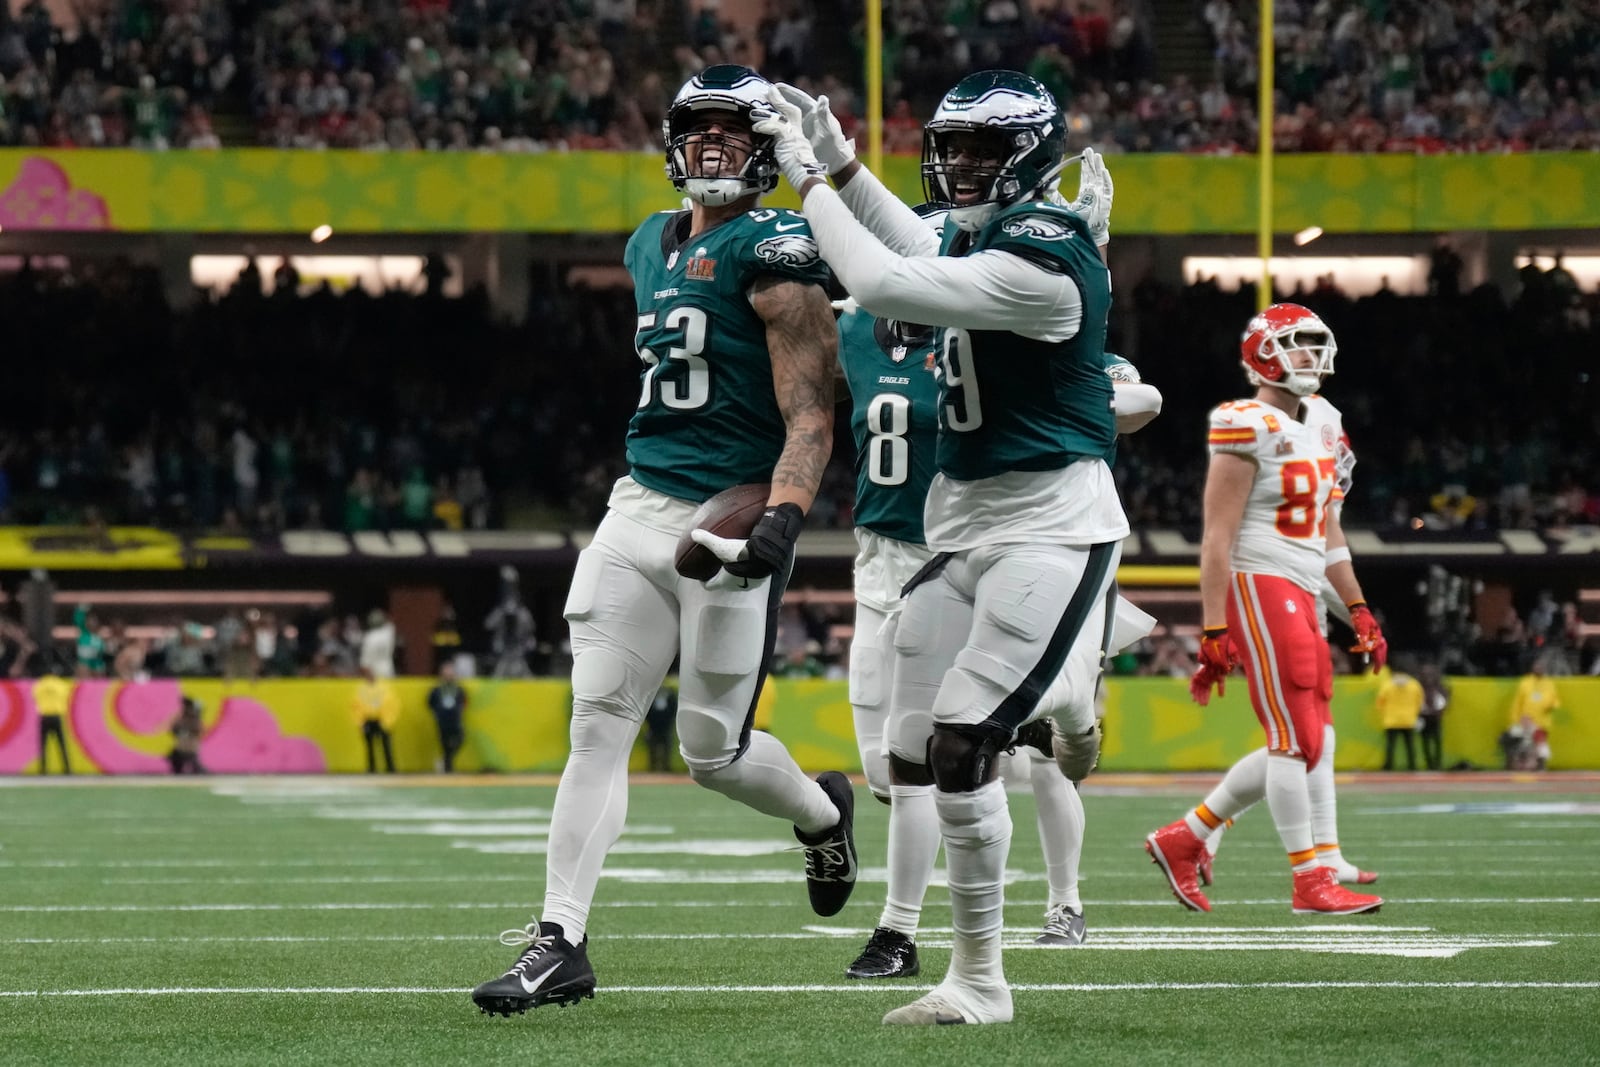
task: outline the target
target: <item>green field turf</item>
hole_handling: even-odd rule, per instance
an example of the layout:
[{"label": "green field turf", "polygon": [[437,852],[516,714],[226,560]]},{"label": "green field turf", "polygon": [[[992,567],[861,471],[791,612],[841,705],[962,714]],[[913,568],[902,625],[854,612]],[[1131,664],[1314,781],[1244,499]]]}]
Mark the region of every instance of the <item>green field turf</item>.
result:
[{"label": "green field turf", "polygon": [[[1229,834],[1218,861],[1212,914],[1183,912],[1141,849],[1142,836],[1201,796],[1193,783],[1141,787],[1109,778],[1084,790],[1090,826],[1082,881],[1091,945],[1062,951],[1027,947],[1042,918],[1046,890],[1029,795],[1015,794],[1007,962],[1018,1022],[1000,1027],[883,1028],[880,1017],[938,980],[948,960],[948,895],[937,883],[924,916],[922,977],[890,983],[848,983],[842,977],[882,906],[884,812],[858,787],[864,881],[842,915],[820,921],[809,912],[789,829],[687,784],[634,784],[629,832],[611,858],[589,929],[599,997],[571,1009],[546,1008],[507,1020],[480,1016],[466,991],[515,959],[495,936],[526,921],[542,893],[544,828],[553,787],[496,780],[225,779],[149,784],[0,782],[0,1065],[38,1064],[718,1064],[961,1064],[1532,1064],[1600,1064],[1600,787],[1592,777],[1517,786],[1468,777],[1413,791],[1394,778],[1341,785],[1342,836],[1349,857],[1381,872],[1382,914],[1338,920],[1290,916],[1286,864],[1265,811],[1252,812]],[[1489,804],[1493,812],[1416,810]]]}]

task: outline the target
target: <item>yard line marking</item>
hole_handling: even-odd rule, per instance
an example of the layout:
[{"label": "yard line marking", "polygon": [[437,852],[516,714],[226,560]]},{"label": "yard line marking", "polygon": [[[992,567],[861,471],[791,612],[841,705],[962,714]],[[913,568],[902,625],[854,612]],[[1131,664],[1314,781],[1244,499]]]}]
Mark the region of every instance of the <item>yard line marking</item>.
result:
[{"label": "yard line marking", "polygon": [[[1454,989],[1467,990],[1600,990],[1600,981],[1555,982],[1551,981],[1287,981],[1283,982],[1109,983],[1045,983],[1011,985],[1012,992],[1198,992],[1244,990],[1320,990],[1339,989],[1368,990]],[[471,991],[467,987],[378,986],[334,986],[330,987],[153,987],[0,990],[0,998],[213,995],[380,995],[404,994],[465,996]],[[884,985],[856,982],[848,984],[782,985],[671,985],[603,987],[602,994],[639,994],[818,993],[899,994],[932,990],[931,984],[906,984]]]},{"label": "yard line marking", "polygon": [[[528,901],[514,902],[339,902],[303,903],[131,904],[44,905],[40,904],[0,905],[0,913],[165,912],[343,911],[382,910],[529,910]],[[606,901],[593,904],[599,908],[799,908],[797,900],[765,901]],[[1485,897],[1477,898],[1407,898],[1393,903],[1472,904],[1600,904],[1600,897],[1565,897],[1531,898]],[[1145,906],[1172,909],[1178,906],[1169,898],[1154,900],[1086,900],[1085,905],[1110,907]],[[1235,901],[1213,901],[1213,906],[1281,906],[1286,902],[1280,897]],[[1008,900],[1015,907],[1046,906],[1046,900]],[[877,909],[882,905],[862,900],[846,906]],[[924,907],[948,907],[950,902],[930,899]]]}]

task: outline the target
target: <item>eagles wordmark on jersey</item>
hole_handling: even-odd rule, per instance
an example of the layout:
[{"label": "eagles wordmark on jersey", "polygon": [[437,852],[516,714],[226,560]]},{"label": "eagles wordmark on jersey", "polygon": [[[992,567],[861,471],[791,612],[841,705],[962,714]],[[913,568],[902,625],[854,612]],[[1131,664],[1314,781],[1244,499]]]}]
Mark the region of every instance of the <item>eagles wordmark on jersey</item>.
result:
[{"label": "eagles wordmark on jersey", "polygon": [[756,208],[689,238],[689,211],[665,212],[648,217],[629,240],[623,260],[634,282],[637,317],[635,347],[643,364],[638,408],[630,422],[626,443],[631,476],[643,486],[676,498],[698,503],[733,485],[769,480],[784,445],[785,425],[775,398],[765,322],[754,312],[747,294],[755,280],[766,274],[821,285],[828,276],[804,216],[791,211]]}]

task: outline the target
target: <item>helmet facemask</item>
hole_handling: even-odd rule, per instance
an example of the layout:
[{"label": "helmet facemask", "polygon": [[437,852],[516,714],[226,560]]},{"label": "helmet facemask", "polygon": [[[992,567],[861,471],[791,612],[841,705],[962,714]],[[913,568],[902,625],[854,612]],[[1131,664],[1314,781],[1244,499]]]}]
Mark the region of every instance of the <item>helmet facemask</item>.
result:
[{"label": "helmet facemask", "polygon": [[[752,107],[765,104],[768,83],[747,68],[723,65],[708,68],[684,85],[663,119],[663,134],[666,145],[666,171],[675,188],[697,203],[716,208],[774,189],[778,176],[773,137],[752,132]],[[691,149],[698,155],[711,145],[720,147],[723,161],[708,175],[699,164],[691,164]],[[728,153],[744,157],[744,163],[735,170],[726,166]],[[706,122],[715,114],[717,129],[706,130]]]},{"label": "helmet facemask", "polygon": [[[1254,361],[1246,361],[1249,378],[1254,385],[1269,384],[1301,397],[1314,394],[1320,389],[1324,378],[1334,373],[1334,362],[1337,346],[1331,331],[1314,315],[1305,320],[1262,332]],[[1310,361],[1298,367],[1295,355],[1301,352],[1310,353]],[[1266,368],[1275,364],[1275,371]]]},{"label": "helmet facemask", "polygon": [[983,71],[966,77],[946,95],[925,128],[922,173],[925,199],[934,207],[948,210],[950,221],[963,230],[976,231],[1004,207],[1043,194],[1057,178],[1064,165],[1065,132],[1057,105],[1047,90],[1033,79],[1011,71]]}]

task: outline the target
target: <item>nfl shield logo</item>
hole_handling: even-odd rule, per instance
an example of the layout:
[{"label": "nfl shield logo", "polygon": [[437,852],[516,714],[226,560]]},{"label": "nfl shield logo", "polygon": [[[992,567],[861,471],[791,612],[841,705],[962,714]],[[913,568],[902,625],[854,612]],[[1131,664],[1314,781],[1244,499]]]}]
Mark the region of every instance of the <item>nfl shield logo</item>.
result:
[{"label": "nfl shield logo", "polygon": [[898,344],[892,348],[890,355],[893,362],[897,364],[903,362],[908,354],[908,349],[906,345]]}]

